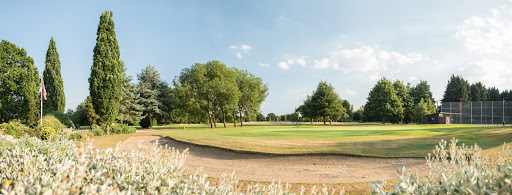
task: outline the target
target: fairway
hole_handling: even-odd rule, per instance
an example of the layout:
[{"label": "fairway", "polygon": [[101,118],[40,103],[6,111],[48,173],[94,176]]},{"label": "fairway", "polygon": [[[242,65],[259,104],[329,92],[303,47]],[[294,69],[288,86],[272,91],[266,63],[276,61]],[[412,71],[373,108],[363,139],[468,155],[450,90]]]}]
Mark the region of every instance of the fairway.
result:
[{"label": "fairway", "polygon": [[406,125],[349,123],[328,125],[306,124],[296,125],[281,123],[250,123],[241,128],[229,127],[223,129],[222,124],[218,124],[218,128],[212,129],[205,126],[189,126],[184,129],[173,125],[156,127],[155,135],[167,136],[177,140],[202,145],[206,145],[240,151],[276,154],[336,154],[378,157],[423,157],[429,153],[441,139],[449,140],[454,137],[459,139],[459,143],[470,145],[476,143],[486,151],[495,151],[505,142],[509,143],[512,138],[512,127],[489,125],[482,126],[472,125],[418,125],[414,124]]}]

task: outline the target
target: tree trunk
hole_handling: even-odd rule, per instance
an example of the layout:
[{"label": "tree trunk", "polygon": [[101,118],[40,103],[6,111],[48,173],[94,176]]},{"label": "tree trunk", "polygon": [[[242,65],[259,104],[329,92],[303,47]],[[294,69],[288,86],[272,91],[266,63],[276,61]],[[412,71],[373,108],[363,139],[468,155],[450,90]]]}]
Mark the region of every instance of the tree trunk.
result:
[{"label": "tree trunk", "polygon": [[326,124],[326,118],[327,117],[323,116],[323,123]]},{"label": "tree trunk", "polygon": [[241,127],[243,127],[243,120],[242,111],[240,108],[240,117]]},{"label": "tree trunk", "polygon": [[110,131],[110,126],[108,123],[106,126],[106,132],[108,136]]},{"label": "tree trunk", "polygon": [[236,113],[233,113],[233,121],[234,127],[237,127],[236,117]]},{"label": "tree trunk", "polygon": [[224,111],[223,114],[223,120],[224,128],[228,128],[226,126],[226,119]]},{"label": "tree trunk", "polygon": [[329,123],[332,124],[332,118],[329,118]]},{"label": "tree trunk", "polygon": [[211,129],[212,128],[213,130],[213,125],[212,116],[211,112],[208,110],[209,120]]},{"label": "tree trunk", "polygon": [[212,115],[214,128],[216,128],[216,122],[215,115],[212,111]]},{"label": "tree trunk", "polygon": [[385,124],[385,118],[386,117],[382,116],[382,124]]},{"label": "tree trunk", "polygon": [[311,124],[313,124],[313,118],[311,118]]},{"label": "tree trunk", "polygon": [[152,129],[152,117],[150,113],[149,116],[149,129]]}]

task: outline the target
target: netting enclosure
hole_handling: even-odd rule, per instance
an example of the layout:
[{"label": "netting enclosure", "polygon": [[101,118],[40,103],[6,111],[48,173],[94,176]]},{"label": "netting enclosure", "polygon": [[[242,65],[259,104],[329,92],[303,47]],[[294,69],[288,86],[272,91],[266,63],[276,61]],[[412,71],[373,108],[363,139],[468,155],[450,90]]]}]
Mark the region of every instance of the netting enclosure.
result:
[{"label": "netting enclosure", "polygon": [[512,122],[512,101],[479,101],[477,102],[441,102],[441,105],[439,107],[440,113],[450,117],[450,123],[455,124],[500,124],[504,123],[509,124]]}]

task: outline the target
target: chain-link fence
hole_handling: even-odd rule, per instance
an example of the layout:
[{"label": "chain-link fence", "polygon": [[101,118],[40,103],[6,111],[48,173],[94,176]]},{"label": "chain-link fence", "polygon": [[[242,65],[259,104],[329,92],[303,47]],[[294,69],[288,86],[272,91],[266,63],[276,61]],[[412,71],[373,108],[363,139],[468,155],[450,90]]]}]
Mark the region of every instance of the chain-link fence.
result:
[{"label": "chain-link fence", "polygon": [[477,102],[442,102],[439,108],[441,113],[445,115],[450,117],[450,124],[500,124],[504,123],[509,124],[512,122],[512,101],[479,101]]}]

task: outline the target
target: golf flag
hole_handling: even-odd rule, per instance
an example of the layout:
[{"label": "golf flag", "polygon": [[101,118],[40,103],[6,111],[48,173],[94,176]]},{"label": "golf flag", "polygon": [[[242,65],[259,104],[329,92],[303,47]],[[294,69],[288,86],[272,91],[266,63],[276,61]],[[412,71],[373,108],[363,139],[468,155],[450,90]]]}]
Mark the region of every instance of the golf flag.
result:
[{"label": "golf flag", "polygon": [[47,93],[45,89],[45,86],[44,81],[42,76],[41,78],[42,92],[44,99],[45,100],[47,100]]}]

